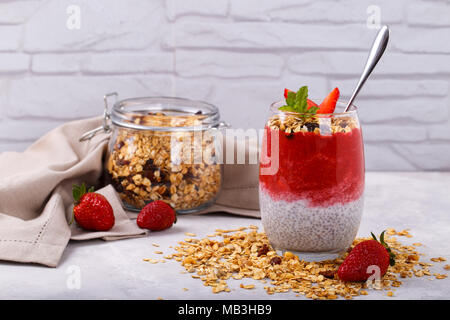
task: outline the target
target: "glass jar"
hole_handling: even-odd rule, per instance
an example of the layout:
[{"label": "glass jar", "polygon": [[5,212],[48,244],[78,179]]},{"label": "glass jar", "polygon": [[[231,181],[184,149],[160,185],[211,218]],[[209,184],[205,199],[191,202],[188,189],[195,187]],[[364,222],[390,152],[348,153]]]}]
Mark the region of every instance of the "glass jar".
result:
[{"label": "glass jar", "polygon": [[[352,106],[347,112],[328,114],[301,114],[281,111],[277,109],[285,103],[281,101],[271,105],[271,115],[265,126],[260,165],[260,204],[262,223],[269,240],[275,249],[288,250],[312,256],[324,256],[343,251],[349,247],[357,234],[363,210],[365,168],[364,163],[363,140],[356,107]],[[346,105],[338,103],[337,109],[343,109]]]},{"label": "glass jar", "polygon": [[134,98],[118,101],[114,104],[111,112],[108,111],[107,97],[118,94],[114,93],[105,96],[105,120],[104,125],[111,135],[104,167],[106,183],[111,183],[118,193],[126,209],[134,211],[138,211],[151,201],[162,200],[168,203],[179,213],[197,212],[213,204],[220,191],[222,180],[222,169],[217,152],[220,142],[216,134],[219,129],[226,126],[220,119],[219,111],[214,105],[204,102],[179,98],[155,97]]}]

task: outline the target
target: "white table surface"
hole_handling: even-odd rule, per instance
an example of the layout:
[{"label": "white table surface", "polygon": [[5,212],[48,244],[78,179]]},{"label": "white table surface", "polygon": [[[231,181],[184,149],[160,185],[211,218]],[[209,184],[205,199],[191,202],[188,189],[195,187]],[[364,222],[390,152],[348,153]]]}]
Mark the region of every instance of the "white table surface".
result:
[{"label": "white table surface", "polygon": [[[229,280],[231,292],[227,293],[213,294],[210,287],[205,287],[200,279],[193,279],[190,274],[179,273],[184,269],[178,261],[170,260],[166,263],[151,264],[142,260],[144,258],[162,258],[154,250],[160,250],[166,253],[174,252],[169,247],[186,238],[184,232],[192,232],[202,237],[212,233],[217,228],[225,229],[253,225],[262,226],[259,219],[220,214],[210,214],[200,216],[190,215],[180,216],[177,224],[169,230],[150,233],[148,237],[107,242],[100,240],[77,242],[70,242],[57,269],[35,265],[29,265],[6,262],[0,262],[0,299],[206,299],[305,299],[291,292],[272,295],[266,294],[262,283],[247,278],[243,281]],[[372,231],[377,232],[390,227],[400,230],[410,228],[413,238],[400,238],[403,243],[421,242],[426,245],[418,249],[425,254],[424,261],[430,258],[440,256],[446,257],[449,261],[433,266],[431,271],[441,273],[448,273],[443,268],[443,264],[450,264],[450,172],[443,173],[435,172],[397,173],[371,172],[366,174],[366,195],[365,210],[358,235],[367,236]],[[385,291],[370,291],[368,296],[361,296],[354,299],[450,299],[450,279],[432,280],[414,277],[404,279],[404,284],[395,291],[394,297],[387,297]],[[74,270],[80,270],[80,289],[69,289],[66,283]],[[240,282],[247,284],[256,283],[256,288],[252,290],[239,289]],[[153,247],[152,243],[160,243],[160,248]],[[190,291],[182,291],[186,287]]]}]

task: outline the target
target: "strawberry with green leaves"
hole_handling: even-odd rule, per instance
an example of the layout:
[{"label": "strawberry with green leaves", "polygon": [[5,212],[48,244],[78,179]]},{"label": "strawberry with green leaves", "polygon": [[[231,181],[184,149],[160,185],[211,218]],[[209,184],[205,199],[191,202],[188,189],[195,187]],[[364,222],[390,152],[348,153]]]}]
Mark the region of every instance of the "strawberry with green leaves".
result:
[{"label": "strawberry with green leaves", "polygon": [[94,192],[94,188],[92,187],[87,190],[84,182],[81,186],[74,185],[72,190],[74,202],[73,217],[79,226],[86,230],[97,231],[106,231],[111,229],[114,225],[115,219],[112,207],[108,201],[103,195]]},{"label": "strawberry with green leaves", "polygon": [[372,233],[373,239],[361,242],[353,248],[338,269],[338,277],[343,281],[353,281],[358,282],[365,281],[373,274],[368,272],[368,268],[371,266],[377,266],[380,270],[380,276],[383,276],[387,271],[389,265],[393,266],[395,263],[395,256],[384,240],[384,235],[385,231],[383,231],[380,236],[380,241],[377,240],[376,236]]}]

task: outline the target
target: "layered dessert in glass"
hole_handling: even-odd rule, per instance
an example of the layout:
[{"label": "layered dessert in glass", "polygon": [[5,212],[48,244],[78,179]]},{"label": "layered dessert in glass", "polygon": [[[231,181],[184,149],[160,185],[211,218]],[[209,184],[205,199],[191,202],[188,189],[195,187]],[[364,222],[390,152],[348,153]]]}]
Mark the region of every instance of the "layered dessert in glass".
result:
[{"label": "layered dessert in glass", "polygon": [[305,253],[337,253],[347,249],[351,244],[358,230],[363,209],[364,180],[365,172],[362,135],[356,109],[353,105],[347,112],[343,112],[344,104],[338,102],[339,92],[337,88],[319,105],[307,98],[307,88],[303,87],[297,92],[286,91],[286,100],[272,104],[270,117],[266,124],[262,147],[260,167],[260,203],[262,222],[270,242],[275,249],[288,250]]}]

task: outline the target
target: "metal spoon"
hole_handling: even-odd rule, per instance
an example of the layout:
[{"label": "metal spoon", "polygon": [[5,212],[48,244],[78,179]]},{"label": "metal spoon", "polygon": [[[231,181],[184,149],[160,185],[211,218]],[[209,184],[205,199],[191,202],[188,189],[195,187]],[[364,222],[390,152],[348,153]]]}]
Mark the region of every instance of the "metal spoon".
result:
[{"label": "metal spoon", "polygon": [[344,111],[347,112],[362,87],[375,67],[379,60],[383,54],[387,46],[389,38],[389,29],[386,25],[381,28],[376,37],[373,44],[368,57],[365,67],[357,85]]}]

